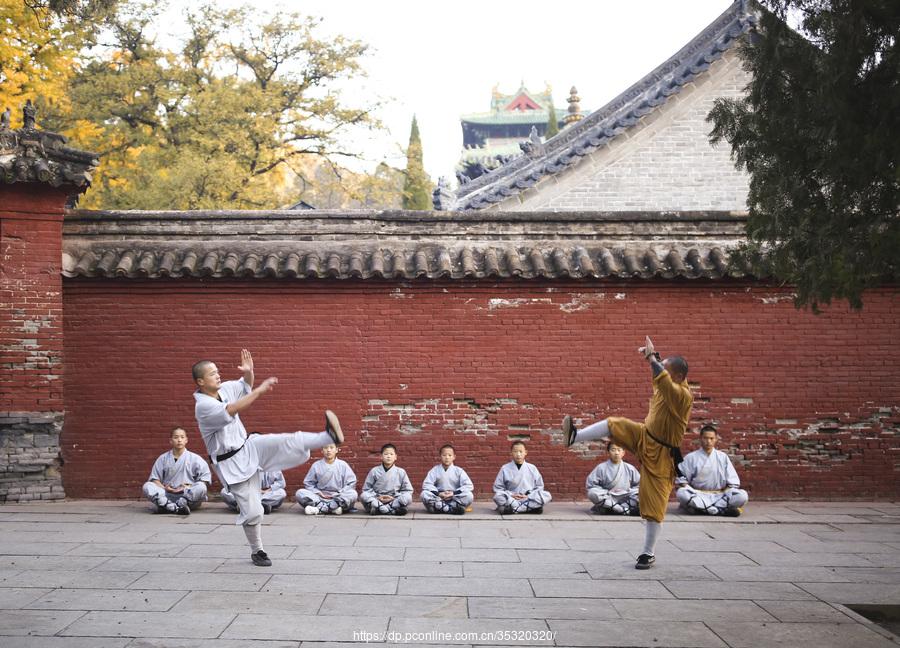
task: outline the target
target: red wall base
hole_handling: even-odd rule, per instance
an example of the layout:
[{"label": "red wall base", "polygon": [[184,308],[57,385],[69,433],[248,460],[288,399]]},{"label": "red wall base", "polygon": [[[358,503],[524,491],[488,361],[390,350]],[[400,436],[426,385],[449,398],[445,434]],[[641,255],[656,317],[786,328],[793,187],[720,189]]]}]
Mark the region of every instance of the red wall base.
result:
[{"label": "red wall base", "polygon": [[[789,292],[757,285],[690,282],[568,284],[533,281],[490,284],[338,282],[64,281],[66,421],[62,439],[65,489],[69,497],[136,498],[155,458],[168,448],[169,428],[181,424],[189,431],[189,448],[206,455],[193,416],[191,364],[202,357],[214,360],[227,378],[236,378],[240,347],[252,349],[259,379],[278,375],[279,385],[242,416],[249,431],[321,430],[324,408],[336,410],[350,439],[341,453],[363,480],[384,442],[393,442],[417,492],[442,443],[454,443],[459,464],[471,474],[479,499],[487,499],[497,470],[508,458],[511,439],[529,440],[529,459],[541,469],[548,488],[558,498],[584,497],[584,477],[605,455],[598,446],[566,450],[558,427],[565,412],[586,423],[613,414],[643,420],[650,393],[649,370],[635,350],[649,334],[663,353],[680,353],[688,359],[696,404],[684,450],[697,448],[696,431],[703,422],[715,423],[752,499],[895,497],[899,496],[900,352],[896,345],[900,304],[895,288],[867,293],[861,314],[839,305],[818,316],[794,310]],[[299,487],[309,465],[287,472],[289,493]]]}]

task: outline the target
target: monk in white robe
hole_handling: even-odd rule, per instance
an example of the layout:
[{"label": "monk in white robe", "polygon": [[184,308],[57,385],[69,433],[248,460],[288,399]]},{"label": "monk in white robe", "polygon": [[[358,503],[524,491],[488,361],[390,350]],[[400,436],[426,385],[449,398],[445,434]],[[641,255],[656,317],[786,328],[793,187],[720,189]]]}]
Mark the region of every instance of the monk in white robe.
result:
[{"label": "monk in white robe", "polygon": [[222,382],[217,366],[209,360],[201,360],[193,365],[192,374],[197,388],[195,392],[195,416],[210,458],[221,482],[235,498],[240,512],[236,523],[241,525],[251,549],[251,561],[255,566],[266,567],[273,565],[263,546],[261,529],[264,512],[261,499],[260,472],[288,469],[306,462],[310,456],[310,451],[332,443],[340,445],[344,439],[340,424],[333,412],[325,410],[325,431],[318,433],[297,432],[277,434],[258,434],[248,435],[240,417],[258,398],[272,390],[278,381],[275,377],[266,378],[258,387],[253,387],[255,376],[252,356],[247,349],[242,349],[240,366],[241,380]]},{"label": "monk in white robe", "polygon": [[159,456],[153,466],[148,480],[143,486],[142,491],[145,497],[155,504],[157,512],[166,512],[187,515],[207,500],[207,486],[211,481],[211,472],[206,462],[198,455],[186,449],[188,439],[186,431],[180,427],[175,427],[170,434],[171,450]]},{"label": "monk in white robe", "polygon": [[464,514],[467,508],[474,500],[474,487],[472,481],[464,470],[454,464],[455,458],[455,451],[452,445],[446,444],[440,450],[441,463],[433,467],[425,477],[422,488],[421,499],[426,509],[432,513],[446,513],[458,515]]},{"label": "monk in white robe", "polygon": [[544,489],[544,481],[538,469],[532,464],[525,461],[527,454],[527,449],[523,441],[515,441],[511,447],[512,460],[500,469],[493,485],[494,496],[493,500],[497,506],[497,510],[502,514],[530,513],[539,514],[543,512],[543,506],[552,500],[551,494]]},{"label": "monk in white robe", "polygon": [[[274,510],[280,507],[286,498],[286,482],[282,471],[270,471],[260,473],[260,481],[261,501],[263,508],[265,514],[269,514]],[[231,493],[224,487],[221,492],[221,496],[223,500],[229,508],[236,512],[238,511],[237,501]]]},{"label": "monk in white robe", "polygon": [[627,515],[639,515],[638,495],[639,489],[640,475],[636,468],[623,460],[625,449],[611,441],[606,446],[611,459],[598,465],[588,476],[586,480],[587,496],[594,504],[593,511],[600,513]]},{"label": "monk in white robe", "polygon": [[385,444],[381,450],[382,463],[371,469],[366,478],[360,498],[367,512],[372,515],[394,515],[399,516],[406,515],[408,507],[412,500],[413,488],[405,470],[395,465],[397,457],[396,447],[392,444]]},{"label": "monk in white robe", "polygon": [[701,448],[685,456],[679,467],[682,476],[676,482],[682,485],[676,492],[676,496],[682,509],[688,512],[737,517],[743,512],[742,508],[748,500],[748,493],[740,487],[740,480],[732,463],[727,454],[715,448],[718,441],[717,430],[708,424],[701,429]]},{"label": "monk in white robe", "polygon": [[339,448],[332,443],[322,448],[323,458],[314,463],[304,479],[304,487],[296,491],[295,498],[307,515],[328,514],[340,515],[353,509],[358,497],[356,490],[357,479],[355,473],[346,461],[337,458]]}]

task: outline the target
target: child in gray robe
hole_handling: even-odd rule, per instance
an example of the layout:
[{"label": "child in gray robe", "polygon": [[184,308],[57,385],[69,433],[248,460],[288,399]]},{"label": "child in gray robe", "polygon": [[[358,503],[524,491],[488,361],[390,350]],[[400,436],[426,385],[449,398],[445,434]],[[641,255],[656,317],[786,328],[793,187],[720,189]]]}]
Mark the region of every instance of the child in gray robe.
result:
[{"label": "child in gray robe", "polygon": [[207,484],[211,482],[211,474],[207,463],[198,455],[186,449],[188,438],[185,430],[179,426],[172,430],[170,437],[171,450],[159,456],[154,464],[148,481],[142,487],[143,495],[156,505],[157,512],[168,512],[183,515],[189,515],[192,509],[199,507],[207,498]]},{"label": "child in gray robe", "polygon": [[357,477],[347,462],[337,458],[339,449],[334,443],[322,447],[323,458],[314,463],[304,479],[304,487],[296,491],[295,496],[297,502],[303,507],[306,515],[329,514],[339,515],[352,509],[358,497],[356,491]]},{"label": "child in gray robe", "polygon": [[606,445],[610,459],[598,465],[588,476],[586,480],[587,497],[595,504],[592,510],[598,513],[606,513],[624,515],[639,515],[638,496],[638,485],[640,481],[640,474],[634,466],[623,461],[625,449],[611,441]]},{"label": "child in gray robe", "polygon": [[494,494],[493,499],[500,514],[527,513],[541,514],[543,510],[543,506],[551,501],[552,495],[544,489],[544,484],[541,474],[534,465],[526,462],[527,449],[523,441],[515,441],[511,447],[511,454],[512,460],[500,469],[493,485]]},{"label": "child in gray robe", "polygon": [[716,429],[711,425],[705,425],[701,430],[701,448],[686,455],[678,467],[682,476],[675,483],[681,486],[676,492],[676,496],[682,509],[690,513],[700,513],[738,517],[743,511],[743,507],[748,500],[748,492],[739,488],[740,480],[728,455],[716,449],[718,438]]},{"label": "child in gray robe", "polygon": [[455,451],[452,445],[446,444],[440,448],[441,463],[433,467],[426,476],[422,486],[421,499],[427,510],[432,513],[446,513],[458,515],[464,514],[467,508],[474,500],[473,492],[474,487],[466,472],[462,469],[454,465],[455,457]]},{"label": "child in gray robe", "polygon": [[412,500],[413,488],[405,470],[395,465],[397,457],[396,447],[389,443],[381,447],[381,464],[371,469],[366,478],[360,498],[367,512],[372,515],[406,515],[408,507]]},{"label": "child in gray robe", "polygon": [[[260,485],[261,501],[263,508],[264,514],[269,514],[274,510],[281,506],[286,497],[286,482],[283,473],[279,471],[260,472]],[[235,497],[229,492],[227,488],[222,488],[221,493],[222,499],[231,510],[237,512],[238,510],[238,505]]]}]

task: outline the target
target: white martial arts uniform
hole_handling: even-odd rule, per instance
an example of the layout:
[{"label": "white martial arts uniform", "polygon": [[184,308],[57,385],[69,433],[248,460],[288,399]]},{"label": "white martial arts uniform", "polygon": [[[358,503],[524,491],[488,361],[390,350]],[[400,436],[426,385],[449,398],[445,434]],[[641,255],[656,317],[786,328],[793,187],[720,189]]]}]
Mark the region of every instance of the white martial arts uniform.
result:
[{"label": "white martial arts uniform", "polygon": [[[407,508],[412,500],[413,488],[405,470],[394,465],[386,471],[382,463],[371,469],[366,478],[360,498],[367,511],[373,515],[390,515],[405,514]],[[393,496],[393,500],[387,503],[379,502],[378,497],[383,495]]]},{"label": "white martial arts uniform", "polygon": [[[301,506],[316,506],[321,513],[332,513],[339,508],[345,513],[352,509],[358,497],[356,490],[357,479],[355,474],[347,462],[336,457],[330,465],[324,458],[315,462],[309,470],[304,480],[304,487],[296,491],[295,499]],[[322,492],[333,496],[329,498],[322,498]]]},{"label": "white martial arts uniform", "polygon": [[683,476],[676,481],[682,485],[675,493],[681,507],[689,511],[714,514],[736,511],[748,501],[748,493],[740,488],[740,480],[728,455],[714,448],[709,455],[701,448],[686,455],[679,467]]},{"label": "white martial arts uniform", "polygon": [[[314,433],[255,434],[248,436],[238,414],[230,415],[226,406],[237,401],[250,393],[251,387],[242,378],[236,381],[223,382],[216,398],[195,390],[195,416],[212,462],[221,482],[235,498],[240,512],[236,523],[244,526],[253,552],[263,549],[257,532],[253,541],[247,527],[258,526],[262,521],[264,512],[261,501],[260,472],[275,471],[291,468],[308,461],[311,451],[334,442],[328,432]],[[238,449],[232,457],[219,461],[217,457]]]},{"label": "white martial arts uniform", "polygon": [[[175,459],[173,450],[164,453],[155,461],[148,480],[142,487],[143,494],[160,509],[175,509],[167,506],[170,502],[174,505],[182,498],[191,509],[196,509],[202,502],[207,500],[207,484],[211,482],[211,474],[207,463],[198,455],[185,449],[179,458]],[[179,490],[176,492],[168,492],[152,480],[157,480],[166,485]],[[191,484],[184,489],[183,484]]]},{"label": "white martial arts uniform", "polygon": [[[551,494],[544,489],[544,484],[541,474],[534,465],[524,461],[520,467],[513,460],[502,467],[498,473],[493,486],[494,495],[493,500],[501,513],[525,513],[531,511],[541,510],[543,506],[552,500]],[[528,496],[524,499],[515,499],[512,494],[523,494]]]},{"label": "white martial arts uniform", "polygon": [[[280,507],[286,498],[286,482],[282,471],[260,472],[261,503],[265,509],[268,505],[269,510],[274,510]],[[232,510],[237,511],[238,507],[235,497],[229,492],[227,488],[223,488],[221,492],[221,496],[223,500]]]},{"label": "white martial arts uniform", "polygon": [[587,496],[595,505],[595,509],[604,512],[626,515],[637,515],[640,474],[636,468],[623,460],[616,464],[609,460],[596,466],[586,479]]},{"label": "white martial arts uniform", "polygon": [[[465,471],[457,466],[453,465],[446,469],[439,463],[428,472],[423,482],[421,499],[427,510],[433,513],[452,513],[461,514],[474,500],[474,487],[472,482]],[[452,491],[454,496],[449,500],[445,500],[440,497],[439,492]]]}]

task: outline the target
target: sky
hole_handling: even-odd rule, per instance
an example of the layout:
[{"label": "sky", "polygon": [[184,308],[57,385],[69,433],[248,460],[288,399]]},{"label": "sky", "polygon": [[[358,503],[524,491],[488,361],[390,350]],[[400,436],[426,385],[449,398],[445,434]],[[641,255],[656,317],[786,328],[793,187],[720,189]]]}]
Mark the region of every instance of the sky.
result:
[{"label": "sky", "polygon": [[[680,49],[732,4],[729,0],[596,0],[581,3],[526,0],[387,0],[380,2],[353,0],[246,0],[219,0],[218,5],[250,4],[262,11],[293,11],[323,18],[319,35],[341,34],[372,46],[361,62],[368,75],[344,89],[349,105],[377,99],[385,104],[378,114],[387,130],[374,137],[359,136],[350,143],[365,154],[362,168],[371,169],[381,160],[400,168],[406,167],[402,151],[408,141],[412,116],[416,115],[422,138],[425,168],[434,181],[443,176],[451,178],[462,147],[461,114],[489,111],[492,88],[498,84],[500,92],[511,95],[523,81],[530,90],[541,91],[550,84],[556,107],[565,108],[570,87],[577,87],[583,111],[598,109]],[[179,13],[190,0],[174,0],[167,15],[167,24],[177,26]]]}]

